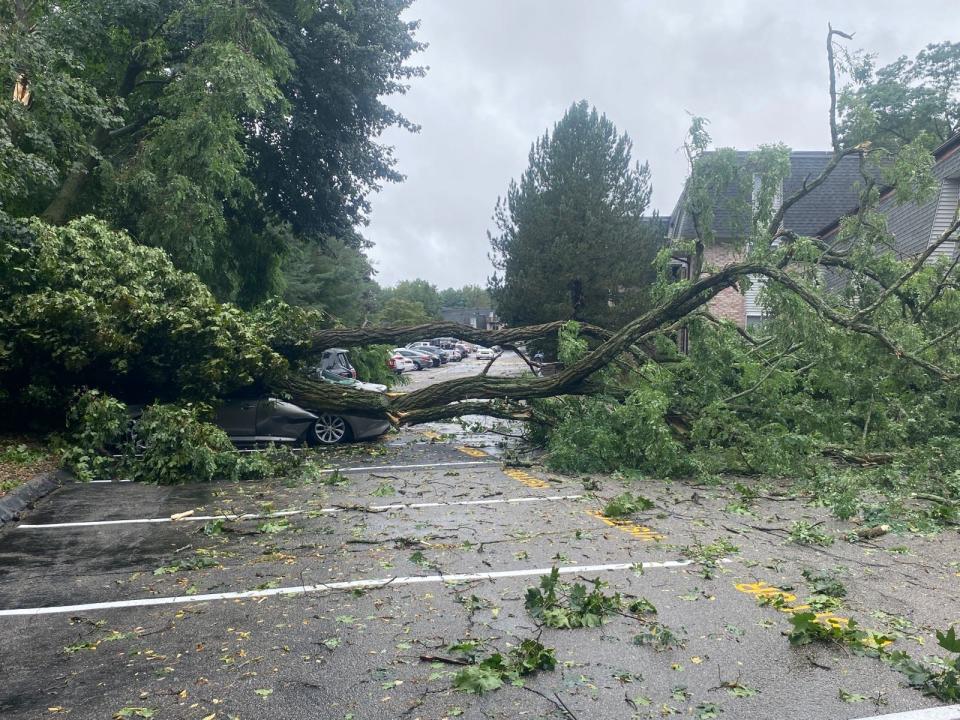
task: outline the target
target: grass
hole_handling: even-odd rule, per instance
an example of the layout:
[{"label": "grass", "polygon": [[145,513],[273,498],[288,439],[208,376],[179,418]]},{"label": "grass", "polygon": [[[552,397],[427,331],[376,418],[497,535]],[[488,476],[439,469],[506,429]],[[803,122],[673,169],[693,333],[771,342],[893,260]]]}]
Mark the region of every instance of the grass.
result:
[{"label": "grass", "polygon": [[39,473],[54,469],[57,465],[57,461],[50,447],[38,438],[19,435],[0,435],[0,498]]}]

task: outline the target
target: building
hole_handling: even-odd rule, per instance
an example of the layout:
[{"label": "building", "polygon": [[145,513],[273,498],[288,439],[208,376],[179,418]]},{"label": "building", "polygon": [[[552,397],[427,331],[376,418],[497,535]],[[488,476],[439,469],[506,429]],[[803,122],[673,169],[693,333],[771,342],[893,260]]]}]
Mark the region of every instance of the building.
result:
[{"label": "building", "polygon": [[443,307],[440,312],[443,320],[469,326],[481,330],[499,330],[503,326],[500,320],[492,308],[470,307],[466,308],[456,307]]},{"label": "building", "polygon": [[[877,210],[887,217],[887,229],[894,237],[894,251],[900,260],[917,257],[933,245],[952,224],[960,205],[960,132],[958,132],[933,151],[934,161],[932,173],[937,182],[935,190],[928,199],[921,204],[916,202],[899,203],[893,188],[886,188],[881,194]],[[855,214],[859,209],[855,203],[815,233],[827,242],[832,242],[839,230],[843,217]],[[956,234],[932,252],[928,262],[935,262],[943,257],[956,258],[958,239]]]},{"label": "building", "polygon": [[[716,203],[713,225],[714,240],[704,253],[704,270],[709,272],[740,260],[745,252],[744,243],[749,236],[754,208],[754,196],[759,178],[750,176],[748,166],[750,152],[737,152],[736,158],[743,171],[740,178],[730,182]],[[784,226],[801,235],[812,236],[858,203],[862,182],[857,155],[843,159],[826,181],[790,208],[784,217]],[[762,283],[754,282],[746,293],[736,286],[722,291],[708,305],[714,315],[745,327],[761,320],[764,311],[756,299]],[[831,151],[793,151],[790,156],[790,172],[775,195],[775,204],[793,195],[807,182],[817,177],[834,156]],[[667,236],[672,243],[697,237],[693,219],[687,208],[686,186],[672,214]],[[676,274],[683,275],[687,259],[681,255],[675,258]]]}]

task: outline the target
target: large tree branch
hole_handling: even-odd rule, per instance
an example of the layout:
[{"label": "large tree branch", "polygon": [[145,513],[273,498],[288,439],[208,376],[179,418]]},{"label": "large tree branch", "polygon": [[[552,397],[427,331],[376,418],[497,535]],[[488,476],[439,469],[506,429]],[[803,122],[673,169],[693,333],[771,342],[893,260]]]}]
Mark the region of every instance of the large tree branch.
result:
[{"label": "large tree branch", "polygon": [[875,338],[896,357],[905,359],[945,381],[954,381],[960,376],[924,359],[902,347],[889,337],[878,327],[864,323],[855,318],[845,316],[831,307],[818,295],[801,284],[787,272],[770,267],[763,267],[755,273],[760,274],[788,288],[830,322],[840,327]]},{"label": "large tree branch", "polygon": [[[312,355],[332,347],[350,347],[374,344],[397,344],[430,338],[448,336],[487,346],[511,344],[556,334],[568,321],[558,321],[536,325],[496,330],[482,330],[451,322],[439,321],[420,325],[400,327],[339,328],[319,330],[301,340],[293,338],[279,338],[272,345],[277,352],[291,359],[298,359]],[[593,325],[580,323],[580,334],[599,340],[606,340],[613,335],[612,331]]]},{"label": "large tree branch", "polygon": [[854,315],[853,320],[859,320],[868,315],[881,306],[889,297],[893,293],[898,291],[901,286],[922,269],[926,262],[940,246],[944,244],[960,227],[960,208],[955,212],[953,222],[937,239],[934,243],[930,244],[925,251],[918,256],[911,267],[897,278],[891,285],[883,290],[874,302],[863,308]]}]

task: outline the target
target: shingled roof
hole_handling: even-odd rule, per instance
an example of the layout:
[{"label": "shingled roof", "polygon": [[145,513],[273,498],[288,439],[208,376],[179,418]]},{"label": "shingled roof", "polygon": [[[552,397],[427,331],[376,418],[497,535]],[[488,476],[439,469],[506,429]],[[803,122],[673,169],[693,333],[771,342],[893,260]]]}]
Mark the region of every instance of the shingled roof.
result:
[{"label": "shingled roof", "polygon": [[[882,187],[878,210],[887,217],[888,228],[894,237],[896,253],[902,258],[912,257],[922,252],[946,230],[960,200],[960,132],[958,132],[933,151],[934,161],[932,173],[940,188],[921,204],[914,202],[898,203],[893,187]],[[821,237],[827,238],[837,231],[843,218],[858,212],[860,208],[855,203],[836,215],[834,219],[819,229],[816,234]],[[952,241],[942,245],[936,255],[953,255],[956,243]]]},{"label": "shingled roof", "polygon": [[[859,161],[855,155],[843,159],[825,182],[789,209],[784,220],[784,226],[801,235],[812,235],[857,204],[862,180],[859,170]],[[715,211],[714,232],[719,239],[732,239],[742,236],[749,226],[749,218],[737,212],[737,207],[750,209],[751,197],[737,197],[740,193],[752,191],[743,189],[743,185],[732,185],[725,189]],[[816,178],[833,157],[831,151],[793,151],[790,156],[791,172],[783,182],[782,197],[789,197],[802,187],[804,182]],[[692,219],[685,209],[685,191],[681,195],[671,216],[672,221],[668,234],[671,239],[687,239],[695,236]],[[737,159],[745,166],[751,153],[738,150]],[[749,189],[753,183],[747,183]]]}]

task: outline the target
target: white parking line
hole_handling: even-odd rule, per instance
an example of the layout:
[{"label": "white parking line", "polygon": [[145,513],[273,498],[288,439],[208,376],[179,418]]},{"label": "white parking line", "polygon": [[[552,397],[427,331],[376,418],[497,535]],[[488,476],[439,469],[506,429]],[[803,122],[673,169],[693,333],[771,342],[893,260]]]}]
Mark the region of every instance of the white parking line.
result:
[{"label": "white parking line", "polygon": [[[499,461],[456,461],[452,462],[432,463],[398,465],[364,466],[333,468],[321,470],[320,473],[325,474],[352,472],[362,472],[366,471],[389,470],[420,469],[442,467],[455,467],[485,465],[500,465]],[[129,479],[104,480],[93,480],[87,482],[90,484],[101,484],[124,483],[133,482]]]},{"label": "white parking line", "polygon": [[857,720],[960,720],[960,705],[950,705],[952,706],[937,707],[905,712],[860,718]]},{"label": "white parking line", "polygon": [[[303,514],[312,511],[304,510],[289,510],[262,514],[251,513],[243,514],[195,515],[184,517],[143,518],[34,524],[20,524],[14,528],[30,530],[135,524],[210,521],[218,520],[237,521],[285,517]],[[347,506],[337,506],[322,508],[313,512],[328,514],[344,512],[353,510],[379,512],[393,510],[431,508],[450,506],[474,506],[572,500],[582,499],[584,495],[558,495],[554,496],[487,499],[445,502],[402,503],[353,507]]]},{"label": "white parking line", "polygon": [[[185,604],[210,601],[258,598],[280,595],[298,595],[328,591],[378,588],[416,584],[455,583],[550,574],[552,568],[547,567],[491,572],[421,576],[405,576],[318,584],[199,595],[161,597],[71,605],[27,608],[0,609],[0,616],[29,616],[83,612],[123,608]],[[682,567],[692,564],[692,560],[672,560],[670,561],[623,563],[559,567],[559,574],[569,574],[620,571],[641,567],[645,569]],[[730,562],[725,559],[719,562]]]}]

